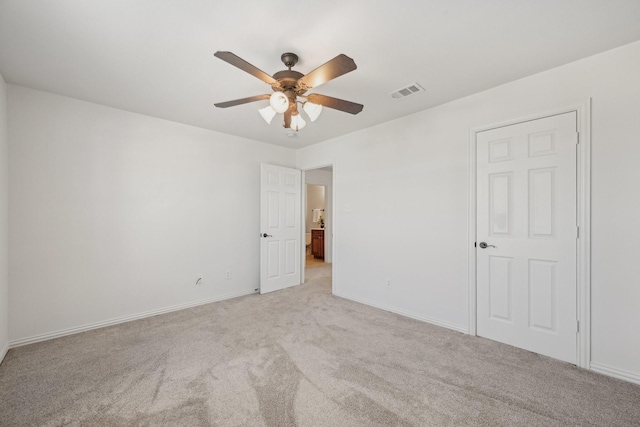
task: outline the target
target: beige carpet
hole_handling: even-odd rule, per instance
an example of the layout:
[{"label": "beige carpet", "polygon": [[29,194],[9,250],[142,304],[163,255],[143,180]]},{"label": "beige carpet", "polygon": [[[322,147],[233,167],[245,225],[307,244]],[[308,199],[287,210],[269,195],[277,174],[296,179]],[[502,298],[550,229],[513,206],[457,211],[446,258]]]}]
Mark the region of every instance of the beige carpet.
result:
[{"label": "beige carpet", "polygon": [[0,368],[0,425],[5,426],[342,426],[437,426],[460,425],[505,426],[640,426],[640,387],[583,370],[529,352],[433,326],[332,296],[330,292],[330,264],[318,263],[304,285],[262,296],[252,295],[9,350]]}]

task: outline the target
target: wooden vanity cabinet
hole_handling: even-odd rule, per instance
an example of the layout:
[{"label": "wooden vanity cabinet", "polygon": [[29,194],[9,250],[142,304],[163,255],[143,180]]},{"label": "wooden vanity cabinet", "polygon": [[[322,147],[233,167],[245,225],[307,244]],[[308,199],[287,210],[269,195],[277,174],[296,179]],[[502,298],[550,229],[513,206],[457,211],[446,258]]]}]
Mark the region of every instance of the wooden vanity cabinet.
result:
[{"label": "wooden vanity cabinet", "polygon": [[312,233],[311,240],[311,251],[314,258],[324,259],[324,229],[312,229],[311,232]]}]

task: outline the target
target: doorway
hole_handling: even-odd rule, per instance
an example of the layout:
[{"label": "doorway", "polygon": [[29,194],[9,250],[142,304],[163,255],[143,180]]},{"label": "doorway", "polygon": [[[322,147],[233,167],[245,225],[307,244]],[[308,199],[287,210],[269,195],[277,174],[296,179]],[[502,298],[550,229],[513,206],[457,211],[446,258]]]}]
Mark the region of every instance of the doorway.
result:
[{"label": "doorway", "polygon": [[325,255],[324,238],[326,214],[325,213],[326,186],[306,183],[306,203],[305,214],[306,254],[307,263],[312,262],[324,262]]},{"label": "doorway", "polygon": [[304,195],[302,203],[303,221],[305,225],[304,236],[305,247],[303,257],[303,283],[320,278],[331,278],[333,270],[333,232],[334,228],[333,207],[333,165],[304,170]]}]

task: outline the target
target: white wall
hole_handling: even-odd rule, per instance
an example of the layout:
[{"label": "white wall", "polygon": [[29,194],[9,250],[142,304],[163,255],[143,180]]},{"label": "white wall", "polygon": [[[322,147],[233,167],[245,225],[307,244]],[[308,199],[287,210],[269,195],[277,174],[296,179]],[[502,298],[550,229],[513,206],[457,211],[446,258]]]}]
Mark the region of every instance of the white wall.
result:
[{"label": "white wall", "polygon": [[640,382],[640,342],[638,330],[640,323],[640,263],[638,259],[640,190],[640,42],[626,46],[471,96],[407,117],[297,151],[297,167],[304,169],[310,165],[335,162],[339,167],[334,170],[335,198],[335,243],[334,292],[339,295],[464,331],[468,330],[468,257],[467,250],[469,133],[471,128],[527,115],[592,99],[592,368]]},{"label": "white wall", "polygon": [[[159,310],[254,292],[259,280],[259,204],[260,162],[292,167],[295,162],[295,153],[291,150],[16,86],[8,85],[10,164],[10,307],[9,338],[12,345],[73,330],[84,325],[93,325]],[[225,270],[232,270],[232,279],[225,280]],[[196,286],[197,277],[204,277],[204,284]]]},{"label": "white wall", "polygon": [[8,266],[8,155],[7,107],[7,86],[2,76],[0,74],[0,361],[1,363],[8,349],[9,339],[9,313]]}]

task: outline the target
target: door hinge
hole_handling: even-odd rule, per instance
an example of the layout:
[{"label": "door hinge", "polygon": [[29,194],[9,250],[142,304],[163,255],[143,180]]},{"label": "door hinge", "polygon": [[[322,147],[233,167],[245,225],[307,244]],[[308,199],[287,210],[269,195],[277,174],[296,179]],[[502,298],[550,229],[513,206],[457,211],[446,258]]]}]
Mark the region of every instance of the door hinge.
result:
[{"label": "door hinge", "polygon": [[474,242],[474,247],[477,247],[477,242]]},{"label": "door hinge", "polygon": [[579,144],[580,142],[580,134],[578,131],[576,134],[576,144]]},{"label": "door hinge", "polygon": [[579,239],[580,237],[580,233],[579,231],[580,229],[578,225],[576,228],[576,238]]},{"label": "door hinge", "polygon": [[576,332],[580,332],[580,322],[578,319],[576,322]]}]

